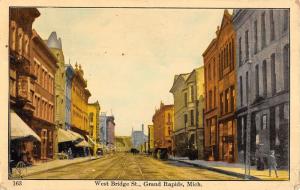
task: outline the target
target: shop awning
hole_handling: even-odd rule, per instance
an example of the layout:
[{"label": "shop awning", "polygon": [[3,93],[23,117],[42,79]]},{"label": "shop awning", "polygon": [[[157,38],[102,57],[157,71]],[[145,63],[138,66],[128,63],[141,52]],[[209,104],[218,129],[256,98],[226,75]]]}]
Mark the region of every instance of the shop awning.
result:
[{"label": "shop awning", "polygon": [[84,140],[82,141],[77,144],[74,145],[77,147],[93,147],[86,141]]},{"label": "shop awning", "polygon": [[58,143],[66,142],[71,141],[75,141],[79,139],[84,139],[84,137],[77,133],[70,130],[58,129]]},{"label": "shop awning", "polygon": [[86,139],[81,135],[80,134],[70,130],[67,131],[69,132],[75,137],[77,138],[75,139],[84,139],[82,140]]},{"label": "shop awning", "polygon": [[70,141],[74,141],[78,139],[67,130],[62,129],[58,129],[57,137],[58,139],[58,143],[66,142]]},{"label": "shop awning", "polygon": [[11,138],[12,140],[25,138],[29,138],[33,140],[34,141],[41,141],[40,137],[19,117],[14,111],[12,111],[10,112],[11,120]]}]

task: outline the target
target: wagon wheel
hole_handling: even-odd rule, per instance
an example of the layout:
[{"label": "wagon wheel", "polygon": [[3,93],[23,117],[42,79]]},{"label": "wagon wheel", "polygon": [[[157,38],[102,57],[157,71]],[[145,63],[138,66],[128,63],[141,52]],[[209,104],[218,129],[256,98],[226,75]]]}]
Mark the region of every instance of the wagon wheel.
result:
[{"label": "wagon wheel", "polygon": [[17,163],[16,168],[16,177],[22,178],[23,177],[27,175],[27,168],[26,164],[22,161],[21,161]]}]

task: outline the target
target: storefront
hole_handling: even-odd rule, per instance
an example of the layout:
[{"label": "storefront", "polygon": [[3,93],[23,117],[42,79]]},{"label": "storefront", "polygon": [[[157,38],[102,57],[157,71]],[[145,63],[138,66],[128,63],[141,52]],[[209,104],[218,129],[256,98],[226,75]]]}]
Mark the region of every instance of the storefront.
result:
[{"label": "storefront", "polygon": [[27,164],[33,164],[34,160],[33,153],[34,146],[34,142],[41,142],[41,138],[19,117],[14,111],[11,111],[10,114],[10,166],[13,167],[17,162],[21,161],[25,162]]}]

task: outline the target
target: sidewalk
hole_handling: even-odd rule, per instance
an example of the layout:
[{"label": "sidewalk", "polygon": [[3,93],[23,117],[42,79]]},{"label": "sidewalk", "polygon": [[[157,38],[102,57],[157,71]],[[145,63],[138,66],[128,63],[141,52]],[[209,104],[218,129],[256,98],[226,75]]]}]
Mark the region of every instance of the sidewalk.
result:
[{"label": "sidewalk", "polygon": [[46,162],[40,162],[35,164],[35,165],[28,167],[27,168],[27,172],[26,176],[27,176],[39,173],[44,172],[48,170],[55,169],[70,165],[89,161],[98,159],[101,157],[91,157],[87,156],[89,157],[81,157],[68,160],[70,159],[66,159],[62,160],[56,159],[58,160],[53,160]]},{"label": "sidewalk", "polygon": [[[219,161],[214,161],[194,160],[190,160],[186,157],[171,157],[168,159],[172,160],[192,165],[198,167],[221,173],[238,177],[242,179],[244,179],[245,170],[245,166],[244,164],[236,163],[230,163]],[[269,177],[269,171],[270,170],[266,169],[262,171],[256,170],[256,167],[252,166],[250,172],[250,180],[289,180],[289,171],[287,170],[279,170],[277,171],[278,175],[278,178],[276,178],[274,170],[272,170],[271,177]]]}]

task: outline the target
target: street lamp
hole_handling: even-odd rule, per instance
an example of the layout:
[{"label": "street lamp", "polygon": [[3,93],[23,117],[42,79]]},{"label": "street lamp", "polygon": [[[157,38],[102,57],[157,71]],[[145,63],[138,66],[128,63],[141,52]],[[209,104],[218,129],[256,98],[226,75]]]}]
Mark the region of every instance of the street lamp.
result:
[{"label": "street lamp", "polygon": [[[246,131],[246,140],[245,163],[245,179],[249,179],[250,175],[251,165],[250,160],[251,150],[251,143],[250,145],[251,137],[251,121],[250,104],[250,99],[248,94],[247,105],[247,114]],[[249,67],[249,74],[248,81],[246,82],[250,83],[251,79],[251,66],[250,66]],[[249,65],[253,64],[252,63],[252,60],[249,59],[247,62]],[[246,88],[248,88],[247,86],[250,84],[245,84],[247,85]]]}]

